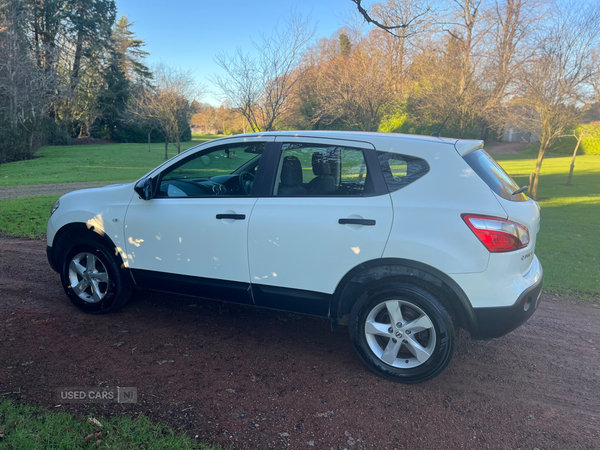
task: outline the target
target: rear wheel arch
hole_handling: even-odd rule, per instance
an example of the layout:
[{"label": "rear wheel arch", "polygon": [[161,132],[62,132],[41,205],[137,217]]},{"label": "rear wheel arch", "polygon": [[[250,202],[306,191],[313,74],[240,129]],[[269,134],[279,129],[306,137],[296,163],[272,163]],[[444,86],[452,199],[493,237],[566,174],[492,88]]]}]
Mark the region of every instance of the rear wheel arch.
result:
[{"label": "rear wheel arch", "polygon": [[338,285],[332,297],[330,307],[330,317],[335,323],[351,312],[354,304],[362,293],[379,283],[395,281],[408,281],[434,293],[440,294],[447,306],[456,324],[470,332],[472,338],[477,339],[479,332],[477,322],[472,306],[467,296],[457,283],[447,275],[431,266],[415,261],[397,258],[384,258],[376,260],[372,260],[361,264],[350,271],[344,276]]}]

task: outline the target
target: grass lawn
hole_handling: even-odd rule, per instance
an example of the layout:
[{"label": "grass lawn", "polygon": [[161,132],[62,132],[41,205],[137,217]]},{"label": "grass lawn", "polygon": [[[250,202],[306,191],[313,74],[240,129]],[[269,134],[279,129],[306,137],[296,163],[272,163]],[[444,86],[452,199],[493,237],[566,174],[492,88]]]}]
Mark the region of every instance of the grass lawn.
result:
[{"label": "grass lawn", "polygon": [[[541,229],[538,235],[536,253],[540,259],[544,268],[544,290],[551,293],[588,298],[600,298],[600,155],[582,155],[577,157],[572,186],[566,186],[571,156],[548,155],[544,160],[540,180],[538,197],[541,208]],[[495,155],[498,161],[520,186],[528,184],[529,173],[534,171],[536,154],[535,149],[525,149],[520,155]]]},{"label": "grass lawn", "polygon": [[[154,424],[144,416],[133,418],[124,415],[100,420],[102,427],[92,424],[85,420],[64,412],[50,411],[43,408],[21,405],[6,400],[0,402],[0,448],[20,450],[89,448],[118,449],[174,449],[220,450],[218,446],[202,444],[182,433],[175,432],[167,426]],[[95,445],[99,439],[101,442]]]},{"label": "grass lawn", "polygon": [[[154,143],[149,153],[147,144],[82,145],[70,146],[50,146],[40,149],[33,160],[21,161],[0,165],[0,186],[47,184],[70,182],[101,181],[134,181],[164,161],[164,144]],[[220,136],[195,134],[192,141],[180,143],[182,151]],[[169,157],[175,156],[177,152],[173,145],[169,145]]]}]

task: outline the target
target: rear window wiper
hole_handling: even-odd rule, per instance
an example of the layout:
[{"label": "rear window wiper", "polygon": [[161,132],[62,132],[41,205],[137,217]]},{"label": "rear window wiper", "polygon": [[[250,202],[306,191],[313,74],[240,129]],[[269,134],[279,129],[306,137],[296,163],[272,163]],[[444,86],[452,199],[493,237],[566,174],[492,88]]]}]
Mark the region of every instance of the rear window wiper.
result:
[{"label": "rear window wiper", "polygon": [[526,185],[522,187],[513,192],[512,195],[516,195],[523,192],[529,188],[530,187]]}]

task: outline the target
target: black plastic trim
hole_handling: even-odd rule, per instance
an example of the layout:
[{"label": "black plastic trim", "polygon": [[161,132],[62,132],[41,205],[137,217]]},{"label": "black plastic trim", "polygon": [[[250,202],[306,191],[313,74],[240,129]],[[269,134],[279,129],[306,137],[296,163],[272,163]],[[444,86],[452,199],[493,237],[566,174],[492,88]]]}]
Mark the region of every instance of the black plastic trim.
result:
[{"label": "black plastic trim", "polygon": [[[541,294],[542,284],[542,276],[533,286],[523,292],[512,306],[506,307],[474,308],[475,313],[479,327],[479,335],[478,339],[493,339],[505,335],[519,327],[529,319],[537,309],[539,305],[538,299]],[[530,303],[529,309],[525,312],[524,307],[528,299]]]},{"label": "black plastic trim", "polygon": [[253,304],[249,283],[231,281],[191,276],[168,273],[139,269],[131,269],[131,272],[138,288],[147,289],[178,294],[188,295],[243,304]]},{"label": "black plastic trim", "polygon": [[261,187],[258,193],[258,197],[271,197],[273,194],[279,161],[282,146],[282,142],[269,142],[265,147],[265,150],[261,159],[261,163],[265,163],[263,167],[263,179],[261,183]]},{"label": "black plastic trim", "polygon": [[376,224],[376,220],[370,219],[364,219],[344,218],[339,218],[338,223],[342,225],[351,224],[361,225],[368,226],[375,226]]},{"label": "black plastic trim", "polygon": [[328,317],[329,305],[332,295],[318,292],[289,288],[257,284],[252,284],[252,291],[256,305],[269,308],[314,315],[324,317]]},{"label": "black plastic trim", "polygon": [[55,272],[60,273],[60,270],[56,264],[55,255],[55,253],[53,247],[49,246],[47,246],[46,252],[48,261],[51,267]]},{"label": "black plastic trim", "polygon": [[241,220],[245,220],[246,216],[245,214],[217,214],[216,217],[216,219],[226,219]]}]

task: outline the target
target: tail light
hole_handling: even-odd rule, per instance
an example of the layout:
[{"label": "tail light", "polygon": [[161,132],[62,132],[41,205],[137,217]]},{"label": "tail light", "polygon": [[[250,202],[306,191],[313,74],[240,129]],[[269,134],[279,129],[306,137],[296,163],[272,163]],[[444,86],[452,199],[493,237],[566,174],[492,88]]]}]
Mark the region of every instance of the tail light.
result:
[{"label": "tail light", "polygon": [[516,223],[503,219],[486,216],[463,214],[462,218],[472,231],[490,252],[508,252],[520,249],[526,247],[529,243],[529,234],[528,229]]}]

